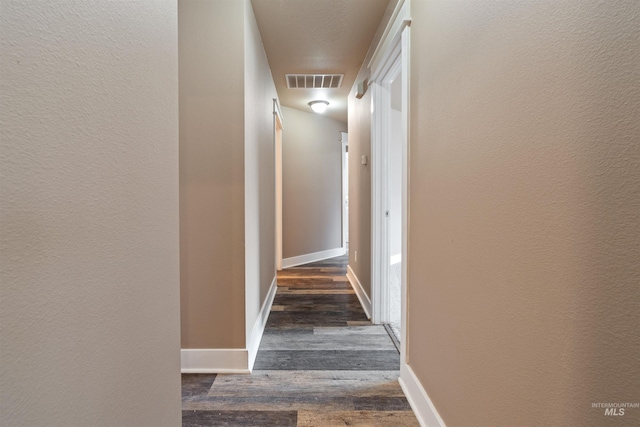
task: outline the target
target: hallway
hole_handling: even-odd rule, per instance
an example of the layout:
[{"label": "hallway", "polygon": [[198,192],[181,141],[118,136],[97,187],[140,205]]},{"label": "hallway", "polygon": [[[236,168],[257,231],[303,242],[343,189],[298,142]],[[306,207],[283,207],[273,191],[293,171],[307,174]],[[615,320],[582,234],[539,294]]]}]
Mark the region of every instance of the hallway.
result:
[{"label": "hallway", "polygon": [[418,423],[397,381],[399,374],[399,355],[383,326],[374,326],[367,319],[354,292],[346,278],[347,256],[283,270],[278,273],[278,288],[252,374],[209,375],[205,374],[182,374],[183,426],[337,426],[350,425],[373,426],[414,426]]}]

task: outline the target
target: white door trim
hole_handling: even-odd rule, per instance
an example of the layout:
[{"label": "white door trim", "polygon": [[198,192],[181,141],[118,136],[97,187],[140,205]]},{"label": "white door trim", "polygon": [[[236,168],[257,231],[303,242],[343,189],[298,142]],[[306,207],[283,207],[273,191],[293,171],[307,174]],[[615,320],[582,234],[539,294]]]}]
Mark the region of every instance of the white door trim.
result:
[{"label": "white door trim", "polygon": [[402,261],[401,278],[401,364],[406,365],[406,321],[407,275],[408,183],[408,146],[409,94],[409,28],[411,21],[409,15],[409,4],[405,1],[400,1],[371,61],[372,109],[372,238],[372,269],[371,274],[372,296],[372,319],[374,323],[381,323],[389,319],[388,279],[389,267],[388,221],[386,216],[388,195],[387,181],[388,161],[388,137],[390,133],[389,111],[390,107],[390,84],[398,74],[402,73],[402,230],[401,257]]},{"label": "white door trim", "polygon": [[[372,283],[376,285],[372,286],[373,308],[373,323],[388,323],[390,319],[390,302],[388,296],[388,283],[390,259],[389,243],[389,196],[388,192],[389,174],[390,142],[391,130],[389,116],[391,100],[391,83],[402,73],[400,53],[400,49],[394,49],[393,55],[389,58],[392,62],[387,63],[384,71],[373,84],[372,93],[373,110],[372,149],[372,184],[373,188],[372,201],[373,212],[372,216],[373,238]],[[403,162],[402,169],[402,175],[406,170],[406,166]]]},{"label": "white door trim", "polygon": [[349,223],[348,212],[348,164],[347,160],[348,146],[348,134],[345,132],[341,132],[342,156],[342,246],[346,251],[348,240],[348,234],[349,230],[348,227]]},{"label": "white door trim", "polygon": [[276,244],[276,266],[277,270],[282,270],[282,142],[283,120],[278,100],[273,98],[273,112],[274,118],[273,122],[274,136],[275,168],[275,191],[276,195],[275,208],[276,209],[275,216],[276,220],[275,229],[276,234],[275,238]]},{"label": "white door trim", "polygon": [[402,259],[401,272],[401,366],[407,366],[407,308],[408,288],[407,275],[409,258],[408,251],[409,209],[409,199],[408,195],[409,181],[409,140],[410,74],[410,19],[406,16],[403,20],[402,31],[402,94],[402,131],[403,135],[402,146],[402,167],[403,171],[402,178],[402,234],[401,255]]}]

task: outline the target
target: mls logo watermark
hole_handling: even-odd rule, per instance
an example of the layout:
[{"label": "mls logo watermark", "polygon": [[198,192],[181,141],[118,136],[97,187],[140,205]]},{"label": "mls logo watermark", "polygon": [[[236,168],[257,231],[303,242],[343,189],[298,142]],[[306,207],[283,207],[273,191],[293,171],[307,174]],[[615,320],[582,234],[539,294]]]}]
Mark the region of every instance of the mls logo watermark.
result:
[{"label": "mls logo watermark", "polygon": [[606,407],[604,416],[623,416],[624,414],[625,408],[607,408]]},{"label": "mls logo watermark", "polygon": [[625,411],[631,409],[635,409],[640,408],[640,403],[630,403],[592,403],[592,408],[599,408],[604,409],[604,416],[608,416],[621,417],[625,415]]}]

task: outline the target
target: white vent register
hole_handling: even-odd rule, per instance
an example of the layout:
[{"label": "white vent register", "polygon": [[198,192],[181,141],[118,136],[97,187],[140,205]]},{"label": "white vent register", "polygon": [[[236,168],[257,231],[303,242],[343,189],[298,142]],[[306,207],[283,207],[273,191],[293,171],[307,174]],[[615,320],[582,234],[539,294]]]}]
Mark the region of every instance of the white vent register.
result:
[{"label": "white vent register", "polygon": [[341,87],[344,74],[285,74],[288,89],[302,89],[325,88],[337,88]]}]

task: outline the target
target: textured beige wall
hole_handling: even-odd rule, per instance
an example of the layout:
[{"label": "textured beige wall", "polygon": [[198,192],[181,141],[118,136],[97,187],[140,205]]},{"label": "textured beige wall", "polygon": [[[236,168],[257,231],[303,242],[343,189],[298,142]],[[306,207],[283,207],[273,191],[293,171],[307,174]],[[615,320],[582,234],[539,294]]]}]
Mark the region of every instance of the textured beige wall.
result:
[{"label": "textured beige wall", "polygon": [[182,348],[245,348],[245,279],[244,146],[244,2],[232,0],[181,0],[178,6],[180,102],[180,168],[181,312]]},{"label": "textured beige wall", "polygon": [[409,283],[408,360],[448,426],[575,426],[640,425],[640,409],[628,410],[623,417],[604,417],[604,409],[591,409],[591,402],[640,402],[640,317],[640,125],[640,3],[633,1],[521,1],[507,2],[461,1],[412,1]]},{"label": "textured beige wall", "polygon": [[0,426],[176,426],[180,424],[178,180],[178,53],[176,4],[172,1],[144,0],[131,2],[0,1],[0,116],[0,331]]},{"label": "textured beige wall", "polygon": [[342,247],[342,176],[340,132],[346,132],[347,127],[346,123],[316,114],[283,107],[284,128],[283,133],[283,259]]},{"label": "textured beige wall", "polygon": [[[369,89],[361,99],[355,99],[355,87],[351,92],[348,99],[349,157],[349,265],[368,295],[371,296],[371,162],[366,165],[361,165],[361,156],[366,155],[367,159],[371,160],[371,93]],[[368,70],[363,69],[358,76],[356,83],[369,77]]]},{"label": "textured beige wall", "polygon": [[245,167],[245,198],[246,214],[245,218],[246,290],[246,322],[247,334],[251,333],[276,273],[275,247],[275,157],[273,99],[278,97],[250,1],[245,0]]}]

